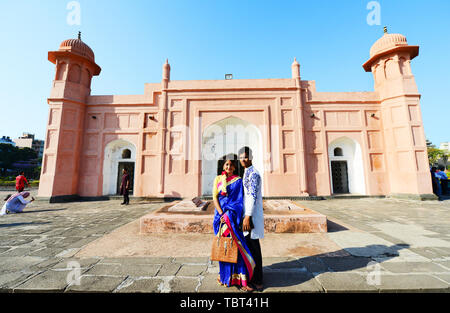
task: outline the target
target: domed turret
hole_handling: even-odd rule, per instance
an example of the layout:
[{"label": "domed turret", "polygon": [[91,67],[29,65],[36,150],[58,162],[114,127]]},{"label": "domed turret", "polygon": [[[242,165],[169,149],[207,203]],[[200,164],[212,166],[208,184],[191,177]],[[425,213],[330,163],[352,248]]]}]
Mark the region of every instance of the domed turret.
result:
[{"label": "domed turret", "polygon": [[375,42],[372,46],[370,50],[370,58],[365,64],[364,62],[363,68],[368,72],[372,71],[372,66],[382,57],[389,54],[394,53],[399,53],[406,52],[409,56],[410,61],[417,56],[419,52],[419,46],[414,46],[408,45],[407,40],[405,36],[401,34],[388,34],[386,26],[384,29],[384,35]]},{"label": "domed turret", "polygon": [[370,51],[370,57],[373,57],[375,55],[393,48],[400,46],[407,46],[408,44],[405,36],[400,34],[391,34],[385,33],[382,37],[377,40],[371,48]]},{"label": "domed turret", "polygon": [[87,58],[93,62],[95,62],[95,56],[91,48],[85,43],[81,40],[81,35],[80,32],[77,39],[68,39],[63,41],[60,45],[59,51],[71,51],[69,52],[75,53]]},{"label": "domed turret", "polygon": [[101,68],[95,63],[95,56],[93,50],[85,43],[81,39],[81,32],[79,32],[77,39],[68,39],[63,41],[57,51],[50,51],[48,54],[48,60],[54,64],[56,64],[57,59],[70,58],[75,60],[76,59],[78,63],[85,63],[91,70],[92,75],[100,75]]}]

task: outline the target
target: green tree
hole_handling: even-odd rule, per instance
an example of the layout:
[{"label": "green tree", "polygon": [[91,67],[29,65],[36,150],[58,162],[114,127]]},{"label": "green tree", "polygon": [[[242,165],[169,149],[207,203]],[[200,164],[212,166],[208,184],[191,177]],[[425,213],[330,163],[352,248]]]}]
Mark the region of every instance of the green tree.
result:
[{"label": "green tree", "polygon": [[448,153],[447,155],[446,151],[436,148],[436,146],[432,144],[432,142],[427,139],[426,141],[429,164],[432,166],[440,159],[445,157],[446,155],[448,159]]},{"label": "green tree", "polygon": [[3,176],[8,169],[13,169],[13,163],[20,161],[26,161],[38,158],[37,157],[37,154],[33,149],[29,148],[19,148],[9,144],[0,144],[0,165],[1,175]]},{"label": "green tree", "polygon": [[442,150],[435,148],[428,148],[427,150],[428,154],[429,164],[433,166],[439,159],[443,157],[444,153]]}]

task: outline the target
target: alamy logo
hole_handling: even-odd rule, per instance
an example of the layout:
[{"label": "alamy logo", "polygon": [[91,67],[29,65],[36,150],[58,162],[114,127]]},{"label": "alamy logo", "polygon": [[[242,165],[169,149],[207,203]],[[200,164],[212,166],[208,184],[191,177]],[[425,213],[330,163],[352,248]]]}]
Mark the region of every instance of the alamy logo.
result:
[{"label": "alamy logo", "polygon": [[72,1],[68,3],[66,9],[68,10],[72,10],[68,13],[66,21],[68,25],[72,26],[73,25],[81,25],[81,6],[79,2],[77,1]]},{"label": "alamy logo", "polygon": [[381,284],[381,268],[379,263],[377,262],[372,261],[367,264],[367,270],[369,270],[369,273],[367,274],[366,281],[368,285],[377,285],[377,286]]},{"label": "alamy logo", "polygon": [[370,1],[367,5],[367,10],[371,10],[367,16],[367,24],[371,26],[376,25],[381,25],[381,6],[379,2],[377,1]]},{"label": "alamy logo", "polygon": [[66,281],[68,285],[80,285],[81,283],[80,279],[81,275],[81,267],[79,263],[75,261],[69,261],[67,265],[67,269],[70,270],[66,278]]}]

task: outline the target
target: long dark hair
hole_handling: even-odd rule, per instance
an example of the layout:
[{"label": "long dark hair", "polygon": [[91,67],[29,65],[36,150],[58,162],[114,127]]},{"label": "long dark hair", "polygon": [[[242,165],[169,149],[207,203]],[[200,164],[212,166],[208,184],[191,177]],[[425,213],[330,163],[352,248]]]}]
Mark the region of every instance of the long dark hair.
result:
[{"label": "long dark hair", "polygon": [[231,161],[233,166],[235,169],[236,170],[238,169],[237,160],[237,155],[233,154],[227,154],[220,158],[219,161],[218,171],[217,175],[221,175],[223,170],[223,165],[224,165],[226,161],[230,160]]},{"label": "long dark hair", "polygon": [[13,194],[8,194],[4,199],[4,201],[7,201],[12,195]]}]

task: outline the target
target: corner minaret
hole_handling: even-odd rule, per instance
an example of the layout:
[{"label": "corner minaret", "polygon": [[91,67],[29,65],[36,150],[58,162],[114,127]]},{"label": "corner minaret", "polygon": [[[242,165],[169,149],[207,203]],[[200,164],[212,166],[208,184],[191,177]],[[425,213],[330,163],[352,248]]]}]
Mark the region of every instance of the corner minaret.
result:
[{"label": "corner minaret", "polygon": [[168,83],[170,80],[170,64],[168,63],[168,59],[166,59],[166,61],[164,65],[163,64],[162,75],[163,88],[166,89],[168,88]]},{"label": "corner minaret", "polygon": [[306,144],[304,124],[304,103],[302,99],[302,92],[300,72],[300,66],[295,57],[291,66],[292,78],[295,82],[296,92],[296,108],[298,119],[299,130],[298,135],[299,140],[298,157],[298,166],[302,174],[299,177],[299,183],[300,189],[298,194],[302,196],[309,196],[306,175],[307,171],[306,156]]},{"label": "corner minaret", "polygon": [[300,79],[300,65],[297,61],[295,57],[294,60],[294,61],[291,66],[292,74],[292,79]]},{"label": "corner minaret", "polygon": [[91,48],[81,40],[81,34],[79,31],[77,39],[64,40],[57,51],[49,51],[48,60],[56,65],[55,77],[52,84],[50,95],[48,99],[49,113],[39,189],[39,197],[51,198],[76,195],[78,191],[78,173],[82,140],[84,129],[85,107],[91,92],[91,78],[100,74],[101,69],[95,62],[95,57]]},{"label": "corner minaret", "polygon": [[[411,62],[419,53],[419,46],[411,45],[407,43],[406,37],[400,34],[389,34],[385,26],[383,36],[374,43],[370,50],[370,58],[362,67],[368,72],[372,72],[374,79],[374,88],[380,99],[381,121],[386,157],[386,167],[390,188],[390,193],[394,195],[408,195],[413,194],[428,195],[432,193],[424,131],[420,108],[420,96],[411,68]],[[412,182],[404,185],[404,180]]]},{"label": "corner minaret", "polygon": [[160,166],[159,179],[158,190],[161,195],[165,194],[164,193],[164,178],[165,176],[164,171],[166,162],[167,154],[166,144],[167,126],[168,102],[168,90],[170,78],[170,65],[167,58],[162,70],[162,88],[161,101],[159,105],[159,112],[160,120],[159,124],[160,134],[159,138],[160,142],[159,159]]}]

